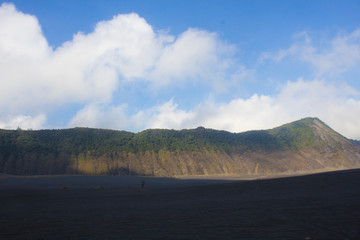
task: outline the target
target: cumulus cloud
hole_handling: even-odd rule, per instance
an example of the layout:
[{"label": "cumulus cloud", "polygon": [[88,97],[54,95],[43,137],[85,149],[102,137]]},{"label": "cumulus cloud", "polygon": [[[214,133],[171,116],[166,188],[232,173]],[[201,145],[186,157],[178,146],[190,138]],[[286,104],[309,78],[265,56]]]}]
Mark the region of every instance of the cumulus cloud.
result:
[{"label": "cumulus cloud", "polygon": [[296,35],[297,41],[291,45],[288,49],[284,49],[274,53],[264,53],[258,61],[263,62],[267,59],[271,59],[278,63],[288,57],[294,57],[304,62],[309,63],[318,77],[329,76],[337,76],[356,67],[359,67],[360,63],[360,29],[358,29],[348,34],[343,33],[330,40],[319,43],[314,42],[311,37],[307,32],[303,32]]},{"label": "cumulus cloud", "polygon": [[155,65],[154,69],[151,73],[151,78],[159,82],[159,84],[167,84],[170,82],[179,81],[177,82],[186,81],[206,80],[208,84],[215,84],[219,79],[226,80],[226,71],[234,65],[233,60],[228,56],[232,55],[235,50],[234,46],[224,44],[218,39],[216,34],[201,30],[195,29],[189,29],[182,34],[171,44],[166,45],[162,52],[162,53]]},{"label": "cumulus cloud", "polygon": [[148,120],[146,122],[146,127],[153,128],[167,128],[178,129],[185,128],[189,126],[192,127],[192,125],[188,123],[196,117],[192,111],[187,111],[179,109],[177,104],[172,99],[167,102],[159,106],[154,107],[145,111],[145,115]]},{"label": "cumulus cloud", "polygon": [[101,105],[111,105],[115,92],[126,90],[126,86],[141,81],[151,88],[172,84],[178,85],[182,82],[196,81],[202,84],[214,86],[215,78],[224,77],[228,69],[240,67],[233,62],[232,53],[234,47],[219,40],[216,34],[196,29],[189,29],[177,37],[155,31],[143,18],[134,13],[116,15],[110,20],[97,23],[93,32],[87,34],[80,32],[74,35],[73,39],[54,49],[50,47],[42,32],[41,27],[36,17],[16,10],[13,4],[3,3],[0,7],[0,79],[1,83],[0,96],[0,114],[8,116],[26,115],[33,116],[51,111],[61,106],[76,103],[86,106]]},{"label": "cumulus cloud", "polygon": [[[271,128],[290,121],[309,116],[318,116],[336,130],[350,138],[360,138],[358,119],[360,115],[359,92],[345,84],[329,83],[324,80],[305,81],[301,79],[285,83],[273,94],[253,93],[251,97],[242,98],[231,88],[245,80],[255,78],[255,69],[250,69],[240,63],[235,57],[236,47],[221,40],[217,34],[203,30],[191,28],[176,36],[153,29],[145,20],[135,13],[115,15],[112,19],[97,23],[93,31],[87,34],[80,32],[76,33],[72,39],[56,48],[49,46],[36,17],[16,10],[13,4],[2,3],[0,10],[0,128],[31,128],[36,129],[51,126],[47,121],[48,114],[72,106],[79,108],[75,116],[71,116],[67,126],[82,126],[133,130],[138,131],[147,128],[172,128],[177,129],[201,126],[238,132],[254,129]],[[260,60],[271,59],[280,64],[287,58],[291,57],[311,65],[317,78],[324,79],[328,76],[336,76],[359,66],[360,60],[360,30],[356,30],[349,34],[341,34],[321,46],[305,32],[299,34],[296,42],[286,49],[273,53],[265,53]],[[153,99],[170,88],[173,92],[185,86],[185,91],[194,87],[198,88],[208,96],[214,96],[213,100],[202,101],[200,97],[190,108],[182,108],[174,96],[163,94],[160,99],[171,99],[168,101],[156,100],[154,104],[148,103],[146,108],[139,105],[133,106],[126,99],[129,89],[136,95],[146,94],[153,96],[146,99]],[[232,100],[217,102],[217,94],[231,92]],[[134,96],[137,100],[142,97]],[[147,101],[142,99],[137,102]],[[192,97],[190,92],[187,96]]]},{"label": "cumulus cloud", "polygon": [[138,131],[148,128],[163,128],[174,129],[193,128],[200,126],[234,132],[240,132],[258,129],[268,129],[309,116],[318,117],[327,123],[335,130],[349,138],[360,139],[360,130],[358,126],[358,116],[360,116],[360,93],[346,84],[329,84],[322,80],[306,81],[300,78],[296,81],[284,84],[275,95],[254,95],[246,99],[237,98],[227,102],[218,103],[212,100],[202,102],[189,110],[181,109],[173,98],[168,101],[157,106],[141,110],[132,115],[128,113],[128,106],[122,105],[105,108],[97,105],[90,105],[81,110],[71,121],[71,126],[77,126],[83,124],[93,127],[108,126],[114,129],[133,129]]},{"label": "cumulus cloud", "polygon": [[185,128],[192,128],[198,126],[203,126],[216,129],[222,129],[234,132],[240,132],[255,129],[266,129],[274,127],[302,118],[311,116],[318,117],[327,123],[337,131],[349,138],[360,138],[360,130],[358,126],[358,118],[360,115],[360,93],[354,89],[345,84],[339,85],[332,85],[320,80],[306,81],[300,79],[294,82],[288,82],[282,87],[278,93],[272,96],[260,95],[256,94],[247,99],[238,98],[229,102],[221,103],[216,103],[212,101],[203,103],[188,111],[179,109],[176,103],[171,100],[159,107],[153,112],[147,127],[162,127],[178,129]]},{"label": "cumulus cloud", "polygon": [[35,16],[21,13],[16,10],[14,5],[6,3],[3,3],[0,7],[0,51],[2,55],[11,58],[20,57],[24,58],[26,57],[34,59],[44,58],[49,54],[51,50],[48,45],[47,41],[42,34],[41,28]]},{"label": "cumulus cloud", "polygon": [[79,111],[77,113],[71,120],[69,124],[70,127],[84,126],[91,127],[95,127],[108,126],[114,129],[125,129],[129,127],[128,125],[130,122],[128,118],[126,113],[127,105],[125,104],[117,106],[102,106],[98,104],[89,104]]},{"label": "cumulus cloud", "polygon": [[26,129],[41,129],[46,121],[46,117],[44,114],[40,114],[34,117],[30,116],[20,115],[8,117],[0,117],[0,128],[7,129],[15,129],[19,127],[19,128]]}]

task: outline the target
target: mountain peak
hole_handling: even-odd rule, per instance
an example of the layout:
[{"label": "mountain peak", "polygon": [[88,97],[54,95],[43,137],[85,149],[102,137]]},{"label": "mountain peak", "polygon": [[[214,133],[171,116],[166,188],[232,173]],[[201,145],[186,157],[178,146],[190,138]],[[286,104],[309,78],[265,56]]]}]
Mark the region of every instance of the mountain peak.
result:
[{"label": "mountain peak", "polygon": [[8,131],[0,130],[0,172],[24,175],[41,174],[131,174],[165,176],[209,174],[248,174],[289,172],[322,169],[339,169],[360,167],[360,146],[358,142],[349,140],[337,133],[318,118],[305,118],[268,130],[249,131],[242,133],[233,133],[200,127],[186,130],[149,129],[138,133],[97,129],[76,129],[43,131]]},{"label": "mountain peak", "polygon": [[338,147],[341,145],[351,144],[351,141],[346,138],[337,132],[335,131],[322,121],[318,118],[306,118],[298,121],[302,122],[312,128],[315,137],[319,140],[323,142],[325,142],[330,145],[329,146],[333,148]]}]

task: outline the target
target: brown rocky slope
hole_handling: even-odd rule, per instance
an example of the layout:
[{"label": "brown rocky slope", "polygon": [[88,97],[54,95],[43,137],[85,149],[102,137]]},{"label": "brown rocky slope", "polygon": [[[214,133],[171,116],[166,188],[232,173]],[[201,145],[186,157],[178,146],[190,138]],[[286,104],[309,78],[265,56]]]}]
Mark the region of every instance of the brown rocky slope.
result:
[{"label": "brown rocky slope", "polygon": [[306,118],[269,130],[252,131],[241,133],[232,133],[202,128],[177,131],[173,130],[155,129],[146,130],[136,134],[128,132],[98,129],[78,128],[73,129],[32,131],[16,130],[0,130],[0,172],[21,175],[56,174],[119,175],[142,175],[165,176],[222,174],[253,174],[326,170],[347,169],[360,167],[360,146],[357,142],[343,137],[317,118]]}]

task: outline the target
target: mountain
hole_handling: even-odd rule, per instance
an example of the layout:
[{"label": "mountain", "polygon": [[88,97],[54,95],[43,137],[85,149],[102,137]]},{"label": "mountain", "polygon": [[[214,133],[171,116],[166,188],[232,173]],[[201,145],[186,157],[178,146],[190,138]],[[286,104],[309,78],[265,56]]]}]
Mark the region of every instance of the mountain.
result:
[{"label": "mountain", "polygon": [[249,174],[290,172],[327,169],[344,169],[360,167],[360,145],[358,141],[350,140],[337,133],[320,120],[316,118],[305,118],[273,129],[233,133],[199,127],[195,129],[180,130],[150,129],[135,134],[130,132],[99,129],[81,128],[54,130],[0,130],[0,172],[21,175],[58,174],[105,174],[171,176],[182,175],[225,174]]}]

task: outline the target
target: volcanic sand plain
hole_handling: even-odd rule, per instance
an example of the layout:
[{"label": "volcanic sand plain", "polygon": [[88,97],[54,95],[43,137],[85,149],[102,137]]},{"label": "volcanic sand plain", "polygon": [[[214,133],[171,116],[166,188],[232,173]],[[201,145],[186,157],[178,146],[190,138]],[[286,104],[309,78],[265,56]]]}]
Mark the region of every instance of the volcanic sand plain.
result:
[{"label": "volcanic sand plain", "polygon": [[[0,239],[360,239],[360,169],[311,174],[298,176],[279,175],[220,176],[165,178],[130,176],[34,176],[28,177],[20,176],[0,175]],[[145,187],[141,188],[141,181],[145,181]]]}]

